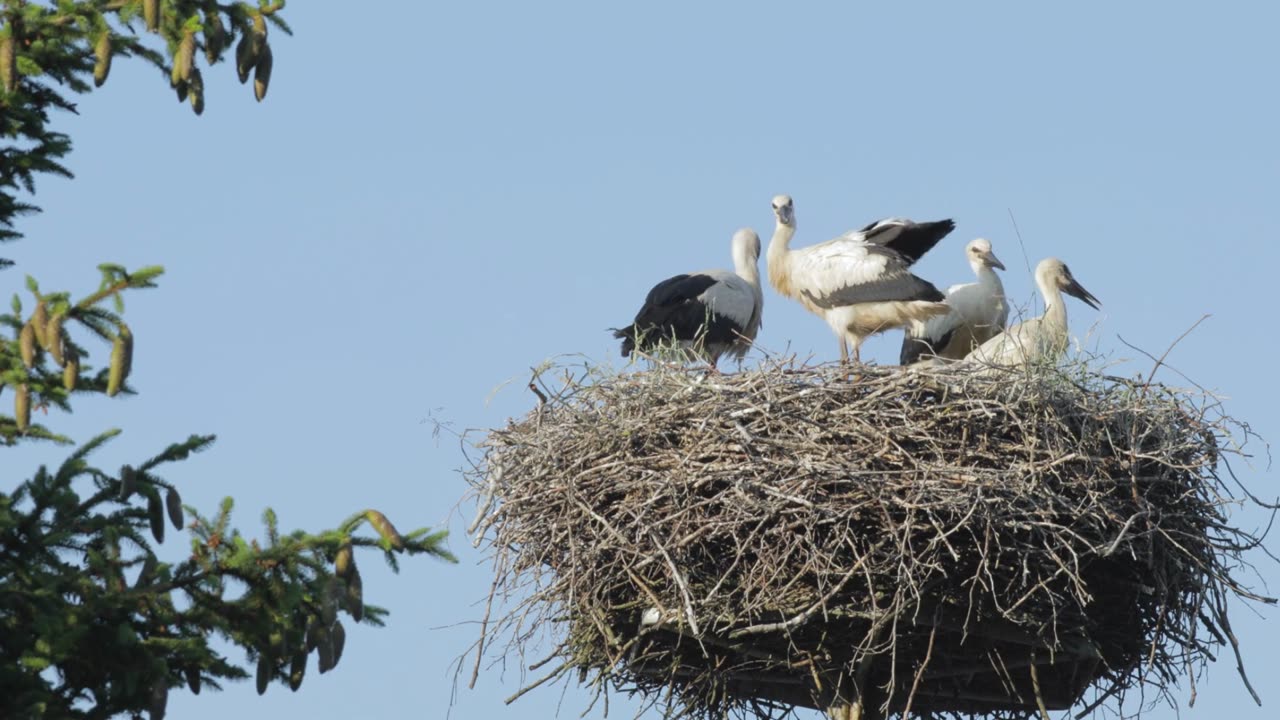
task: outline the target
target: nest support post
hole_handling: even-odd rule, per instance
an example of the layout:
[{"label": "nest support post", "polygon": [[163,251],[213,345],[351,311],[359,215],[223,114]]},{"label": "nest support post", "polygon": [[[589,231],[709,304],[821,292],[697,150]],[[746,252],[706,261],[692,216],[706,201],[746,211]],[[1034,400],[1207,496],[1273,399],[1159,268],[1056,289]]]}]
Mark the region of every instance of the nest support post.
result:
[{"label": "nest support post", "polygon": [[851,678],[842,678],[837,681],[832,699],[824,711],[831,720],[883,720],[886,716],[883,709],[885,698],[884,690],[871,681],[869,676],[858,672]]},{"label": "nest support post", "polygon": [[874,648],[883,636],[886,626],[887,616],[874,623],[868,632],[865,645],[853,665],[852,675],[841,675],[834,678],[832,685],[832,698],[825,711],[831,720],[881,720],[885,717],[886,693],[876,680],[874,672],[878,658]]}]

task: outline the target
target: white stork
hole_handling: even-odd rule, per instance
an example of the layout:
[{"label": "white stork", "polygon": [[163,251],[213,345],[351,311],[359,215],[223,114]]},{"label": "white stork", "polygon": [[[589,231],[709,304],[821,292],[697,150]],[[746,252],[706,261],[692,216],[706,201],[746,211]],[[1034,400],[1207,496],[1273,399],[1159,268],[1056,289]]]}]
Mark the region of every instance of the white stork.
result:
[{"label": "white stork", "polygon": [[994,269],[1004,270],[1005,266],[996,258],[988,240],[980,238],[972,241],[965,247],[965,257],[977,278],[977,282],[953,285],[946,292],[946,304],[952,309],[948,314],[930,319],[921,327],[908,327],[905,332],[899,363],[905,366],[930,356],[956,360],[962,359],[978,346],[998,334],[1004,329],[1008,316],[1008,307],[1002,283]]},{"label": "white stork", "polygon": [[780,294],[800,302],[807,309],[825,319],[839,339],[841,362],[848,362],[847,341],[852,347],[854,361],[860,362],[860,345],[869,335],[926,320],[950,312],[942,294],[930,283],[910,273],[908,268],[954,228],[953,220],[917,223],[899,217],[881,220],[821,244],[793,250],[788,247],[797,227],[792,198],[781,194],[772,200],[777,226],[768,250],[769,281]]},{"label": "white stork", "polygon": [[674,346],[683,358],[703,358],[714,370],[719,357],[728,353],[741,361],[761,327],[763,299],[758,268],[761,245],[759,237],[753,230],[745,228],[737,231],[732,238],[732,254],[735,271],[711,270],[674,276],[654,286],[649,292],[632,325],[614,332],[614,336],[622,340],[622,355],[628,358],[635,349],[647,351]]},{"label": "white stork", "polygon": [[1031,319],[1015,325],[984,343],[967,356],[965,360],[988,365],[1011,366],[1027,365],[1042,361],[1055,361],[1065,353],[1069,345],[1067,316],[1062,291],[1076,297],[1095,309],[1099,308],[1099,301],[1076,281],[1067,265],[1057,258],[1046,258],[1037,265],[1035,274],[1036,282],[1045,303],[1045,312],[1041,317]]}]

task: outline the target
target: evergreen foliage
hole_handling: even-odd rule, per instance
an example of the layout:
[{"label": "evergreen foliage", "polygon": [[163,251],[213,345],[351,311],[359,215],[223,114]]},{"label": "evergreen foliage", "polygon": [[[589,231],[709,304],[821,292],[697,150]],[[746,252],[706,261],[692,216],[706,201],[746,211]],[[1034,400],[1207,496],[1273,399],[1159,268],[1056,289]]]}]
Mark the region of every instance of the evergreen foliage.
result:
[{"label": "evergreen foliage", "polygon": [[[193,435],[152,457],[112,472],[89,464],[92,453],[120,432],[110,429],[77,448],[55,469],[41,467],[29,479],[0,484],[0,718],[105,718],[123,714],[162,719],[170,690],[184,685],[193,693],[254,674],[260,694],[274,681],[298,690],[312,653],[322,674],[339,664],[347,634],[342,620],[381,625],[387,611],[365,601],[355,550],[379,550],[395,571],[400,557],[424,554],[452,562],[441,532],[423,528],[402,535],[380,511],[361,510],[330,531],[281,533],[273,510],[263,513],[264,540],[249,539],[231,526],[231,498],[208,517],[183,504],[177,488],[158,471],[212,445],[213,435]],[[69,137],[50,128],[52,111],[76,109],[69,97],[105,83],[115,56],[136,56],[162,70],[178,97],[199,114],[205,105],[200,55],[209,67],[221,61],[235,42],[235,66],[242,83],[253,77],[256,99],[265,97],[272,65],[268,26],[290,32],[280,16],[284,1],[218,3],[205,0],[60,0],[50,3],[0,0],[0,241],[19,238],[14,220],[38,209],[19,195],[33,193],[37,174],[72,175],[62,162],[72,147]],[[38,440],[71,446],[73,440],[46,425],[49,409],[70,411],[73,394],[130,395],[134,332],[123,318],[125,292],[154,287],[164,268],[102,264],[100,288],[76,300],[70,291],[44,292],[30,275],[0,323],[0,449]],[[162,562],[155,549],[164,539],[167,524],[191,530],[191,553],[181,562]],[[243,650],[246,660],[225,656],[227,649]],[[164,51],[147,47],[157,37]]]},{"label": "evergreen foliage", "polygon": [[[221,3],[214,0],[59,0],[50,4],[21,0],[0,0],[0,143],[0,242],[22,237],[13,225],[16,217],[38,211],[38,207],[20,198],[19,193],[34,193],[37,174],[73,175],[62,162],[72,148],[70,137],[51,128],[51,110],[77,111],[70,96],[87,92],[107,81],[115,57],[138,57],[159,69],[181,102],[189,102],[195,114],[203,113],[205,98],[200,59],[210,68],[230,56],[233,45],[236,70],[242,84],[252,75],[257,100],[265,98],[273,63],[268,31],[271,26],[289,35],[292,31],[280,16],[285,0]],[[161,40],[162,51],[150,46],[156,39]]]},{"label": "evergreen foliage", "polygon": [[[99,265],[102,277],[99,290],[74,303],[69,292],[41,293],[36,279],[27,276],[26,285],[31,297],[31,308],[24,320],[22,298],[15,293],[11,302],[11,313],[0,315],[0,324],[12,333],[12,340],[0,341],[0,397],[11,387],[14,396],[12,417],[0,411],[0,445],[12,446],[22,439],[42,439],[66,444],[72,441],[31,420],[33,410],[47,410],[51,406],[69,412],[72,392],[97,392],[113,396],[120,392],[132,393],[126,383],[132,362],[133,333],[120,315],[124,310],[121,294],[124,290],[150,288],[164,269],[157,266],[141,268],[133,272],[114,264]],[[76,338],[72,330],[83,329],[90,338],[96,337],[110,348],[107,364],[95,370],[88,362],[90,353],[85,337]],[[113,300],[112,310],[103,306]]]},{"label": "evergreen foliage", "polygon": [[[357,622],[381,625],[387,611],[365,602],[353,548],[379,549],[394,568],[399,554],[427,554],[453,560],[442,547],[444,533],[424,529],[401,535],[380,512],[369,510],[351,516],[337,528],[320,533],[280,533],[274,511],[264,511],[266,543],[247,538],[230,526],[232,500],[228,497],[210,518],[183,504],[175,486],[158,475],[158,469],[211,446],[214,437],[194,435],[135,465],[110,473],[90,465],[89,455],[119,433],[109,430],[77,449],[56,469],[41,468],[11,494],[0,493],[0,689],[0,717],[106,718],[122,713],[148,713],[153,720],[163,717],[170,689],[184,685],[193,693],[251,674],[212,646],[215,637],[244,649],[252,662],[260,694],[274,681],[299,689],[312,653],[322,674],[340,661],[347,634],[339,613]],[[178,564],[161,561],[152,547],[163,542],[167,524],[192,530],[190,557]]]}]

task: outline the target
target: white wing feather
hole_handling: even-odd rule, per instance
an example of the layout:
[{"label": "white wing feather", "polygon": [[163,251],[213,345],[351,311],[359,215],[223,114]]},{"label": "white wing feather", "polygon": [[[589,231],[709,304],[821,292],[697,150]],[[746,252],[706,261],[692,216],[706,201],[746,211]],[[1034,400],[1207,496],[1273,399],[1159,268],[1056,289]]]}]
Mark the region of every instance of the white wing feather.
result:
[{"label": "white wing feather", "polygon": [[889,268],[891,257],[882,253],[871,254],[865,242],[844,238],[837,239],[794,251],[792,257],[792,275],[795,291],[802,293],[807,292],[814,296],[821,297],[843,288],[873,281],[884,275]]},{"label": "white wing feather", "polygon": [[937,347],[942,338],[963,324],[963,318],[954,308],[945,315],[933,317],[926,321],[922,333],[917,334],[910,328],[906,329],[908,336],[926,341],[937,352],[941,352],[941,348]]},{"label": "white wing feather", "polygon": [[897,238],[907,224],[912,223],[909,219],[898,217],[892,217],[879,220],[870,226],[870,231],[877,231],[868,239],[868,232],[861,229],[850,230],[841,235],[837,240],[846,239],[861,243],[872,244],[883,246]]},{"label": "white wing feather", "polygon": [[946,302],[960,315],[961,320],[971,326],[978,337],[987,338],[1003,329],[1007,320],[1008,309],[1002,290],[998,294],[976,282],[952,287],[948,290]]},{"label": "white wing feather", "polygon": [[1049,350],[1039,332],[1040,318],[1033,318],[1011,327],[987,341],[973,351],[966,359],[971,359],[982,363],[994,365],[1023,365],[1037,361],[1048,354]]},{"label": "white wing feather", "polygon": [[716,273],[705,273],[717,278],[718,282],[702,293],[699,298],[712,312],[727,318],[745,330],[748,334],[752,334],[751,322],[756,313],[756,299],[754,290],[749,283],[738,275],[730,272]]},{"label": "white wing feather", "polygon": [[979,283],[965,283],[953,285],[947,289],[945,302],[952,307],[952,312],[944,316],[933,318],[926,325],[926,337],[932,341],[937,341],[949,330],[953,329],[963,323],[973,328],[976,336],[989,338],[1001,331],[1007,322],[1008,306],[1004,298],[1002,287],[988,288]]}]

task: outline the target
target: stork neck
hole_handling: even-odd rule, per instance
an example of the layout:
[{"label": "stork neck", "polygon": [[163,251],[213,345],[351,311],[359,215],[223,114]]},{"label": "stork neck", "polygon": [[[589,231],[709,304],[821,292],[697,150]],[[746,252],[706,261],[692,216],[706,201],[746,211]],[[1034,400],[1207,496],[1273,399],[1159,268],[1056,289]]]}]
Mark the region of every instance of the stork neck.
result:
[{"label": "stork neck", "polygon": [[791,296],[791,288],[789,266],[790,258],[789,244],[795,233],[794,219],[792,225],[786,225],[780,222],[776,223],[775,230],[767,251],[768,274],[771,283],[778,292],[785,296]]},{"label": "stork neck", "polygon": [[789,245],[796,231],[794,222],[790,225],[786,225],[780,222],[776,222],[775,231],[768,247],[767,256],[769,263],[772,264],[775,260],[784,257],[789,251]]},{"label": "stork neck", "polygon": [[1066,314],[1064,300],[1060,289],[1054,284],[1050,284],[1041,278],[1037,277],[1037,284],[1047,307],[1043,316],[1043,322],[1049,323],[1064,328],[1066,327]]},{"label": "stork neck", "polygon": [[982,263],[974,263],[974,271],[980,286],[993,290],[999,295],[1003,295],[1003,287],[1002,282],[996,272],[993,268]]},{"label": "stork neck", "polygon": [[735,257],[735,273],[754,286],[759,286],[760,282],[760,278],[758,266],[758,259],[754,258],[739,258]]},{"label": "stork neck", "polygon": [[791,238],[796,236],[796,223],[788,225],[777,223],[773,229],[773,240],[769,241],[769,250],[767,256],[770,266],[786,258],[787,252],[791,252]]}]

